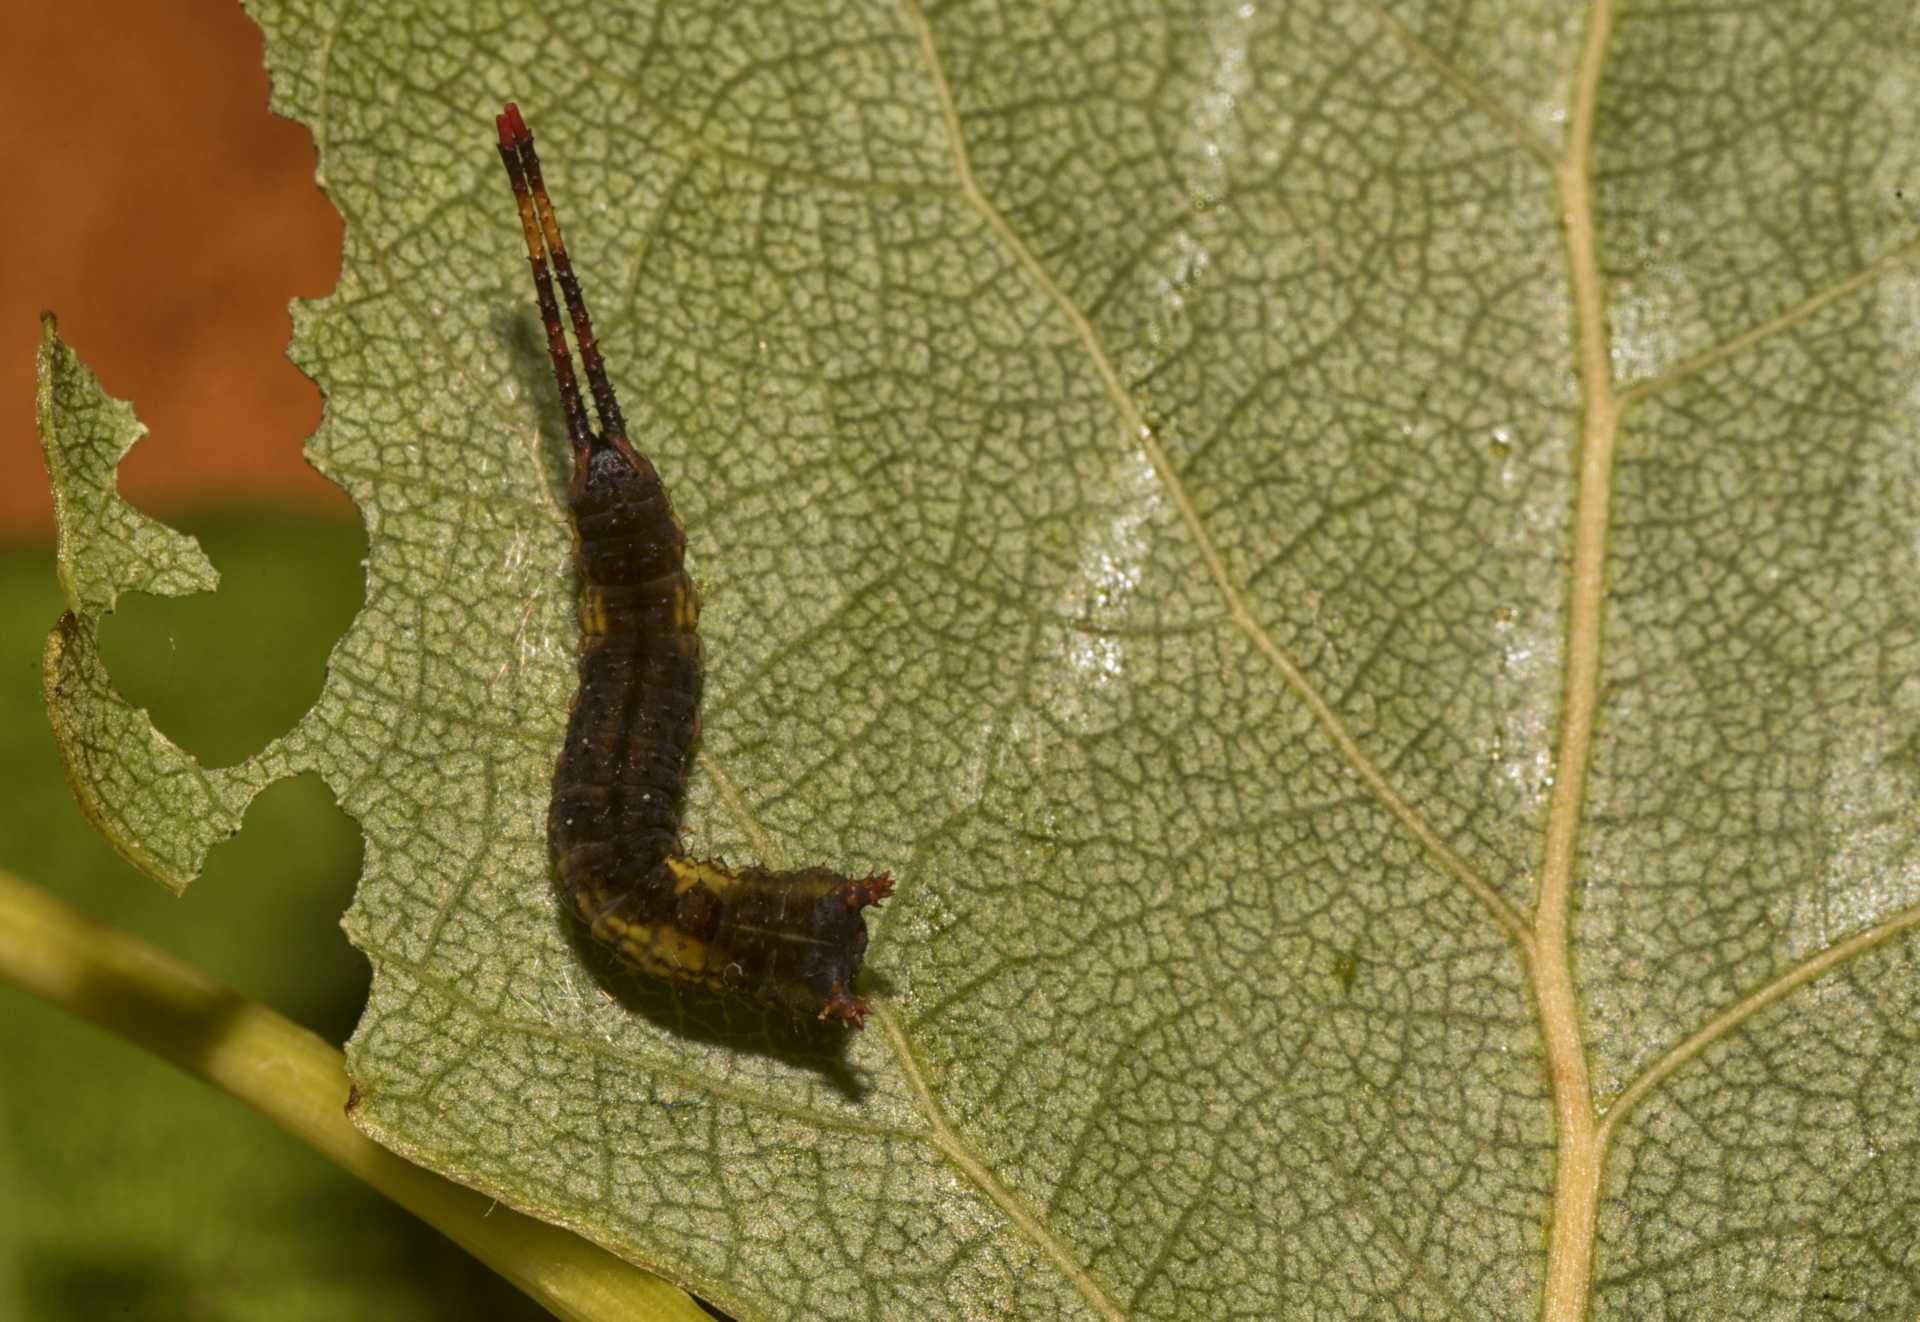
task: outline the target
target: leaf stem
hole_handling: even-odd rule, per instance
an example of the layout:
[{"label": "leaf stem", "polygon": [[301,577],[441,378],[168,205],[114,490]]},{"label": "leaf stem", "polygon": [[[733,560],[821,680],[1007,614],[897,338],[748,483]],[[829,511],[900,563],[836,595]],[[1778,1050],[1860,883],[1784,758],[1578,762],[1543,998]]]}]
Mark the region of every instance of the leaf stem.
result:
[{"label": "leaf stem", "polygon": [[455,1241],[556,1316],[568,1319],[640,1319],[644,1322],[707,1322],[707,1315],[682,1291],[565,1230],[524,1216],[396,1156],[356,1131],[345,1114],[350,1085],[341,1052],[311,1032],[126,932],[95,921],[38,886],[0,870],[0,982],[8,982],[121,1036],[246,1104]]}]

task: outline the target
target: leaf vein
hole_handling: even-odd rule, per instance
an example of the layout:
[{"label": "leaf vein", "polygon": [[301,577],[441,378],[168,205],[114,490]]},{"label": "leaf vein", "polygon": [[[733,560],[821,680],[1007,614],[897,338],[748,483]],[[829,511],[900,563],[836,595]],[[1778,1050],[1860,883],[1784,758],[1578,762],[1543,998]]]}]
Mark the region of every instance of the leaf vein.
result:
[{"label": "leaf vein", "polygon": [[1139,443],[1200,554],[1232,620],[1304,704],[1371,792],[1457,882],[1469,890],[1514,939],[1524,946],[1529,940],[1528,925],[1516,909],[1462,859],[1389,783],[1334,710],[1257,619],[1229,575],[1188,490],[1176,472],[1163,446],[1119,377],[1116,366],[1086,316],[1047,271],[982,190],[972,170],[958,116],[930,26],[915,0],[903,0],[905,12],[919,32],[929,73],[953,147],[961,193],[1074,331],[1117,412]]}]

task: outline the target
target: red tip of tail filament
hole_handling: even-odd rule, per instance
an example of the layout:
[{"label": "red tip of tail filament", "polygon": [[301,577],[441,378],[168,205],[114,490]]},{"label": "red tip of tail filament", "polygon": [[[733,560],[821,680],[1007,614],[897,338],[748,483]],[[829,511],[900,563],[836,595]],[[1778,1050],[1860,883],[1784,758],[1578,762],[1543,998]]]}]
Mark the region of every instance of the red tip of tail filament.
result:
[{"label": "red tip of tail filament", "polygon": [[520,111],[516,103],[507,102],[502,114],[496,117],[496,124],[499,131],[500,141],[503,146],[510,146],[529,139],[530,135]]}]

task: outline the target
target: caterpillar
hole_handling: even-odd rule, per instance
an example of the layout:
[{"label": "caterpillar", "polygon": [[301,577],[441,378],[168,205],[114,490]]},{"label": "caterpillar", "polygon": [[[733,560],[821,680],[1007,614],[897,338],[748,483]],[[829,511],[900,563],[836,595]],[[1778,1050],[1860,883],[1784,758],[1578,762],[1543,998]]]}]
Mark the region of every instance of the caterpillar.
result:
[{"label": "caterpillar", "polygon": [[[678,835],[690,750],[697,736],[703,671],[695,588],[684,566],[685,537],[657,470],[630,442],[544,182],[532,135],[514,102],[496,117],[501,155],[517,205],[573,461],[567,498],[574,530],[582,637],[577,688],[553,777],[547,839],[555,883],[564,902],[595,938],[628,964],[667,981],[742,997],[788,1016],[862,1027],[869,1007],[851,991],[869,941],[861,910],[893,893],[887,874],[853,878],[821,866],[786,871],[685,857]],[[589,424],[554,290],[556,281],[566,304],[599,428]]]}]

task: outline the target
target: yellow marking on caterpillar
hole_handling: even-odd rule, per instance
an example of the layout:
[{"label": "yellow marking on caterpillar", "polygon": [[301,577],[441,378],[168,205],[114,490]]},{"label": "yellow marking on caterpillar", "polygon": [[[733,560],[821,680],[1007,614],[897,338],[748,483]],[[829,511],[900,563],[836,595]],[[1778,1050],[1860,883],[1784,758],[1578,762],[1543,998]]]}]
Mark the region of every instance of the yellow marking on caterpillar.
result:
[{"label": "yellow marking on caterpillar", "polygon": [[719,979],[708,969],[708,948],[705,942],[681,932],[670,923],[640,923],[603,916],[593,927],[595,936],[613,946],[630,962],[646,971],[671,978],[696,980],[719,986]]},{"label": "yellow marking on caterpillar", "polygon": [[604,593],[600,588],[591,586],[584,589],[580,598],[579,614],[583,632],[590,636],[598,636],[606,634],[608,626]]},{"label": "yellow marking on caterpillar", "polygon": [[712,861],[670,857],[664,863],[674,877],[673,893],[679,897],[697,886],[704,888],[717,896],[723,896],[739,884],[741,878]]},{"label": "yellow marking on caterpillar", "polygon": [[675,587],[672,602],[674,623],[677,628],[690,631],[696,627],[699,611],[697,598],[688,585],[683,582]]}]

